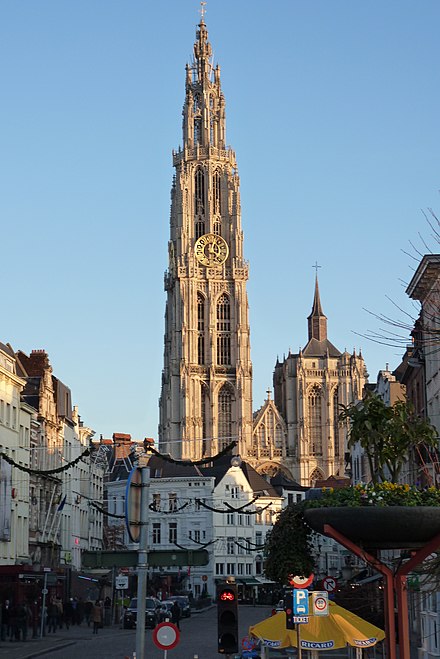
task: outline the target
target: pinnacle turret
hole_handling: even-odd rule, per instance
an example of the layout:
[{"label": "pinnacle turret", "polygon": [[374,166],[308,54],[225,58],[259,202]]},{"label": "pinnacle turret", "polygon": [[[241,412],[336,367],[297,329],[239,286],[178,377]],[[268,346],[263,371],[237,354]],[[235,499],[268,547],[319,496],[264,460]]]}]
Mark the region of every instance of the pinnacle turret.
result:
[{"label": "pinnacle turret", "polygon": [[208,32],[203,17],[196,29],[196,40],[194,44],[194,58],[191,64],[186,65],[186,96],[183,111],[183,145],[188,148],[210,146],[225,149],[225,104],[220,82],[220,69],[218,65],[214,67],[212,61],[212,48],[208,38]]}]

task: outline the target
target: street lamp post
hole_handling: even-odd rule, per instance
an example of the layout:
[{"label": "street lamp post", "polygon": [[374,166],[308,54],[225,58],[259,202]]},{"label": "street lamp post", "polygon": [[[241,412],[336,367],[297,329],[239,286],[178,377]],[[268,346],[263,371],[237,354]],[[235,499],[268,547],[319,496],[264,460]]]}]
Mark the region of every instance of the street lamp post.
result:
[{"label": "street lamp post", "polygon": [[148,498],[149,476],[149,468],[145,466],[139,466],[141,473],[141,494],[140,517],[140,529],[137,573],[138,571],[137,608],[136,641],[136,659],[144,659],[145,655],[145,612],[147,589],[148,557],[148,528],[147,524],[148,520]]}]

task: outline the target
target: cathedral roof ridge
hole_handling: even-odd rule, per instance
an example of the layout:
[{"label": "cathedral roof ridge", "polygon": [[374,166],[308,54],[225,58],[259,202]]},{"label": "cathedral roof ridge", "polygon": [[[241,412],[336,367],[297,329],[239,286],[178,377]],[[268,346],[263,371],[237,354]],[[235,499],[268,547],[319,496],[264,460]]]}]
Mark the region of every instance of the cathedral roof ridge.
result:
[{"label": "cathedral roof ridge", "polygon": [[322,340],[319,340],[313,337],[309,339],[307,344],[303,350],[303,356],[308,357],[314,356],[316,357],[321,356],[325,356],[328,350],[329,357],[340,357],[342,353],[326,338]]}]

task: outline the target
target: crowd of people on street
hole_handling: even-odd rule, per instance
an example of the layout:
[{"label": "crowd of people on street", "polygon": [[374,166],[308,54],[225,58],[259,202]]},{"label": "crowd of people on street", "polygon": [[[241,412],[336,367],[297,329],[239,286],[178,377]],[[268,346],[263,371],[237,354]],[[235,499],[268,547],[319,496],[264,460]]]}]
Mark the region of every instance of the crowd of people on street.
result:
[{"label": "crowd of people on street", "polygon": [[27,640],[29,626],[32,622],[33,617],[33,613],[30,607],[25,603],[15,605],[6,598],[1,607],[0,619],[1,621],[1,631],[0,638],[2,642],[8,640],[12,641]]},{"label": "crowd of people on street", "polygon": [[26,641],[30,637],[35,638],[47,634],[54,634],[64,627],[68,630],[71,625],[81,625],[85,622],[88,627],[92,626],[94,635],[105,624],[111,624],[111,600],[108,596],[104,601],[78,598],[68,598],[64,603],[61,597],[51,596],[47,601],[44,608],[42,604],[37,602],[25,603],[27,602],[15,603],[8,599],[0,603],[0,641]]}]

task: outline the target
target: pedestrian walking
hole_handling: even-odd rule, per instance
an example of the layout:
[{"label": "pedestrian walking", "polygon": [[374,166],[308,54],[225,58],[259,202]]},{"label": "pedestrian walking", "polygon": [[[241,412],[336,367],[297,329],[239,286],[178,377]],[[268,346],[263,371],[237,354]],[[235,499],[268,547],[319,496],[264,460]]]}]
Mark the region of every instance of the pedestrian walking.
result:
[{"label": "pedestrian walking", "polygon": [[93,602],[89,599],[85,602],[84,609],[84,613],[86,622],[88,627],[90,627],[91,617],[93,606]]},{"label": "pedestrian walking", "polygon": [[27,636],[29,616],[30,611],[26,603],[21,603],[17,608],[17,622],[19,638],[24,641],[27,641]]},{"label": "pedestrian walking", "polygon": [[73,604],[72,606],[73,599],[71,598],[65,602],[64,607],[64,619],[66,626],[68,630],[73,622]]},{"label": "pedestrian walking", "polygon": [[10,631],[10,641],[20,641],[20,632],[18,624],[18,609],[17,605],[12,605],[10,609],[9,619]]},{"label": "pedestrian walking", "polygon": [[180,631],[180,625],[181,611],[180,606],[177,601],[174,601],[173,605],[171,609],[171,622],[175,624]]},{"label": "pedestrian walking", "polygon": [[98,630],[101,625],[102,621],[102,610],[101,603],[97,599],[92,609],[91,618],[93,625],[93,634],[98,634]]},{"label": "pedestrian walking", "polygon": [[58,624],[60,629],[62,629],[63,625],[63,612],[64,614],[63,607],[63,603],[61,598],[57,597],[55,601],[56,604],[58,609]]},{"label": "pedestrian walking", "polygon": [[1,641],[6,641],[6,639],[10,634],[10,602],[7,598],[3,604],[1,608]]},{"label": "pedestrian walking", "polygon": [[58,625],[58,620],[59,610],[54,598],[52,598],[48,607],[48,633],[53,632],[51,633],[55,633]]}]

